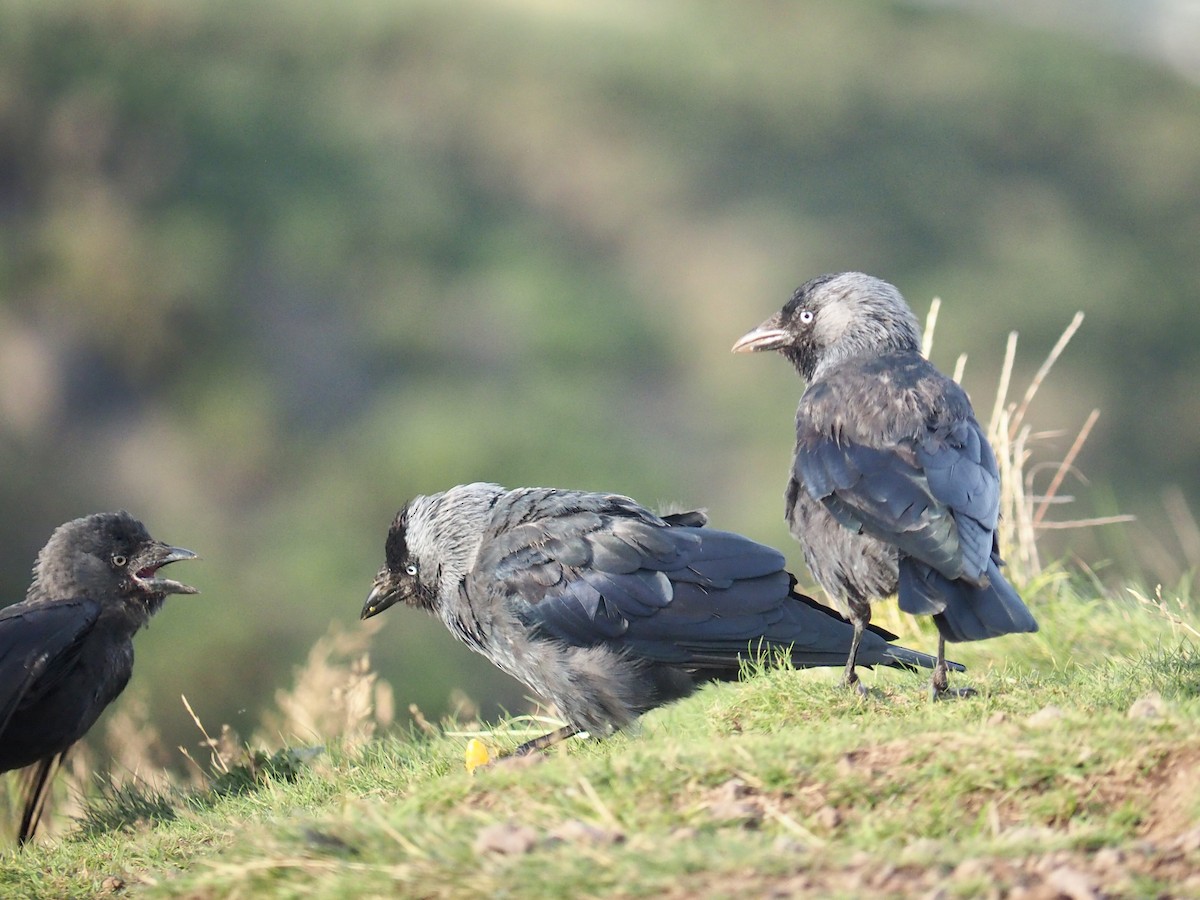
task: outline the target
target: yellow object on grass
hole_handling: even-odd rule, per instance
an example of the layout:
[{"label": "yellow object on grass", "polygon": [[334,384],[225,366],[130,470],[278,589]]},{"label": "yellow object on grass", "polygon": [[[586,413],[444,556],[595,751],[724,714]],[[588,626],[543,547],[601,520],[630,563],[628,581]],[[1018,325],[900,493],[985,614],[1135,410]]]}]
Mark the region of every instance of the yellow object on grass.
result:
[{"label": "yellow object on grass", "polygon": [[464,756],[465,766],[468,772],[472,772],[478,767],[487,765],[491,760],[489,752],[485,744],[480,740],[476,738],[471,738],[468,742],[465,749]]}]

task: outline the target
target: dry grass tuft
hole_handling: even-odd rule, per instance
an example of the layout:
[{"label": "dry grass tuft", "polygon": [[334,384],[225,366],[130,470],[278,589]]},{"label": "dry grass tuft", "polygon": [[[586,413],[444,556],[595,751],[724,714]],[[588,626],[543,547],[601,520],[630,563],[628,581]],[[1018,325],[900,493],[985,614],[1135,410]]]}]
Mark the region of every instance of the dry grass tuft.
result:
[{"label": "dry grass tuft", "polygon": [[367,647],[375,629],[368,625],[347,633],[335,623],[313,646],[304,665],[298,668],[294,685],[290,690],[281,689],[275,693],[279,711],[265,715],[259,738],[268,743],[282,741],[286,746],[293,738],[318,743],[338,738],[347,749],[358,748],[370,740],[378,728],[390,725],[394,718],[394,698],[391,686],[371,671]]},{"label": "dry grass tuft", "polygon": [[185,695],[180,695],[183,705],[204,738],[200,745],[208,750],[210,755],[208,768],[201,766],[183,746],[178,749],[194,767],[194,778],[197,784],[207,783],[209,773],[218,772],[227,776],[239,764],[245,755],[244,749],[235,731],[227,724],[223,724],[217,739],[211,736]]},{"label": "dry grass tuft", "polygon": [[127,691],[118,707],[110,714],[105,732],[105,745],[111,759],[108,781],[114,786],[140,785],[157,792],[165,792],[174,780],[167,769],[168,755],[159,731],[151,721],[145,694],[142,690]]},{"label": "dry grass tuft", "polygon": [[1158,585],[1155,589],[1154,596],[1150,597],[1135,588],[1127,588],[1128,593],[1141,604],[1164,618],[1171,623],[1174,632],[1184,632],[1194,638],[1200,638],[1200,630],[1192,624],[1185,620],[1184,616],[1193,616],[1192,612],[1187,601],[1184,597],[1175,597],[1175,603],[1178,609],[1178,613],[1174,611],[1163,596],[1162,586]]},{"label": "dry grass tuft", "polygon": [[[1075,498],[1060,493],[1068,475],[1087,483],[1074,464],[1099,415],[1099,410],[1092,410],[1061,461],[1034,461],[1035,451],[1047,442],[1065,435],[1063,431],[1034,431],[1027,418],[1031,404],[1055,363],[1083,322],[1083,312],[1077,312],[1029,383],[1019,401],[1010,400],[1009,395],[1018,341],[1018,332],[1010,332],[987,433],[996,455],[1001,479],[1001,514],[999,528],[1000,547],[1014,580],[1023,583],[1041,574],[1043,567],[1037,544],[1038,535],[1049,530],[1090,527],[1133,521],[1133,516],[1121,515],[1093,518],[1051,519],[1047,516],[1051,508],[1071,503]],[[934,298],[927,317],[922,350],[928,357],[941,300]],[[961,382],[966,356],[959,355],[953,378]]]}]

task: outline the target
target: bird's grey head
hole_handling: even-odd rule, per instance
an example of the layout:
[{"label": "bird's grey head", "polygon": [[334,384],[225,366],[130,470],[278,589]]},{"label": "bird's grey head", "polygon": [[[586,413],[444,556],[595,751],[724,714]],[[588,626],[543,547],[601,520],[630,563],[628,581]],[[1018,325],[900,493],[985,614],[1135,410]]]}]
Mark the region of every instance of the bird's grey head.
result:
[{"label": "bird's grey head", "polygon": [[828,367],[853,358],[872,358],[888,352],[920,352],[920,330],[915,317],[898,290],[888,282],[859,272],[845,272],[817,277],[800,286],[781,310],[738,340],[732,348],[734,352],[777,350],[790,360],[806,381],[813,381]]},{"label": "bird's grey head", "polygon": [[414,497],[397,515],[390,526],[385,544],[385,562],[377,575],[360,614],[361,619],[371,618],[399,602],[436,611],[441,599],[452,595],[472,568],[497,499],[507,491],[496,484],[475,483],[455,487],[443,493]]},{"label": "bird's grey head", "polygon": [[70,521],[58,527],[40,552],[33,571],[33,579],[27,598],[48,600],[84,597],[100,600],[118,599],[130,614],[143,620],[158,610],[168,594],[196,594],[196,588],[160,576],[159,569],[173,562],[197,558],[192,551],[168,545],[151,537],[143,524],[125,511],[95,514]]}]

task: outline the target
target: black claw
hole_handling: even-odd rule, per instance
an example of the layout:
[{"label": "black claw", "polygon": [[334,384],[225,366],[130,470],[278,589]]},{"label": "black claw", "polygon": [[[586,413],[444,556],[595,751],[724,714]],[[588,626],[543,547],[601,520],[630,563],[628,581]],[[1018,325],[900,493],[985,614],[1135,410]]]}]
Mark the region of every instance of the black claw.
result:
[{"label": "black claw", "polygon": [[841,686],[848,689],[853,689],[860,697],[865,698],[869,696],[869,691],[859,678],[856,672],[852,671],[848,671],[841,682]]}]

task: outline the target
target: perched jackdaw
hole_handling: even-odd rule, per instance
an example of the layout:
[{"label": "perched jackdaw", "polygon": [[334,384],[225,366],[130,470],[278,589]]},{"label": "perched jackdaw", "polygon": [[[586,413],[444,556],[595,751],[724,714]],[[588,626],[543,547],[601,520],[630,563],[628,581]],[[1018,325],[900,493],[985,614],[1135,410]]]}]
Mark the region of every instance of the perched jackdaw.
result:
[{"label": "perched jackdaw", "polygon": [[[737,679],[741,663],[758,652],[789,648],[792,661],[798,666],[840,666],[857,632],[836,613],[797,593],[781,553],[739,535],[706,528],[702,511],[657,516],[625,496],[543,488],[508,489],[478,482],[412,500],[395,516],[385,543],[385,560],[361,612],[364,620],[401,601],[437,614],[456,637],[553,703],[569,725],[517,748],[517,753],[530,752],[582,731],[602,737],[646,711],[689,694],[703,681]],[[933,667],[934,658],[887,643],[894,636],[874,628],[862,634],[859,656],[867,664]]]},{"label": "perched jackdaw", "polygon": [[196,588],[160,577],[157,570],[173,562],[196,558],[194,553],[153,540],[141,522],[123,511],[82,517],[58,527],[39,554],[25,600],[0,611],[0,772],[32,765],[18,838],[23,845],[34,835],[54,771],[72,745],[87,732],[107,705],[121,693],[130,678],[133,662],[132,636],[162,605],[168,594],[197,594]]},{"label": "perched jackdaw", "polygon": [[[996,532],[1001,494],[997,462],[963,389],[922,358],[917,321],[895,286],[867,275],[853,272],[817,277],[798,288],[782,310],[734,343],[733,351],[777,350],[790,360],[807,384],[797,410],[795,455],[786,492],[786,515],[814,577],[849,616],[859,634],[870,619],[870,600],[898,592],[899,608],[911,614],[932,614],[940,633],[933,687],[936,697],[946,692],[945,641],[969,641],[1038,629],[1033,616],[1001,574]],[[856,684],[857,639],[847,661],[846,683]]]}]

